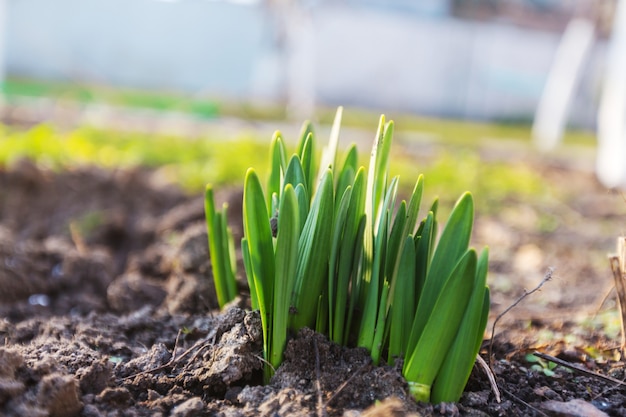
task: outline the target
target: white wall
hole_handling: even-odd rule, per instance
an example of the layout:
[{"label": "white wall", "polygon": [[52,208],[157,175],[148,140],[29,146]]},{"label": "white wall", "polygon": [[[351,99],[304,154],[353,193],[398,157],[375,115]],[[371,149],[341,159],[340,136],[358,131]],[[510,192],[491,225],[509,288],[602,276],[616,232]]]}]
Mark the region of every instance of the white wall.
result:
[{"label": "white wall", "polygon": [[[260,97],[279,100],[286,99],[289,50],[281,29],[281,19],[259,3],[247,5],[201,0],[183,0],[175,2],[140,0],[7,0],[6,64],[9,74],[60,80],[76,80],[150,88],[182,90],[238,98]],[[360,105],[383,109],[417,111],[427,114],[489,119],[530,119],[534,113],[561,34],[534,31],[497,24],[480,24],[445,18],[431,19],[409,12],[386,12],[379,9],[330,2],[314,2],[310,9],[300,10],[307,15],[314,33],[310,45],[314,70],[310,71],[315,99],[326,104]],[[600,58],[604,55],[603,45],[595,45],[572,109],[574,124],[590,126],[594,123]]]},{"label": "white wall", "polygon": [[152,88],[177,89],[241,96],[247,95],[254,62],[258,57],[263,21],[257,8],[220,2],[194,1],[168,2],[145,0],[8,0],[7,45],[7,67],[11,74],[53,79],[78,80]]}]

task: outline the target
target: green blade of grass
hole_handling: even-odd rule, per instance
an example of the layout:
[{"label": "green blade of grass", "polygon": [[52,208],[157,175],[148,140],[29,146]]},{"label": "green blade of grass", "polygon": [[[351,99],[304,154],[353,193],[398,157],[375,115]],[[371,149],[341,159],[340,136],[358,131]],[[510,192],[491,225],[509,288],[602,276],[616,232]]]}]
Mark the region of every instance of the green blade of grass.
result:
[{"label": "green blade of grass", "polygon": [[295,330],[308,326],[314,329],[314,323],[317,313],[318,298],[326,289],[331,235],[332,231],[334,204],[332,172],[328,169],[313,198],[313,202],[300,237],[297,269],[296,274],[297,280],[293,300],[296,312],[292,317],[291,326]]},{"label": "green blade of grass", "polygon": [[[391,246],[388,269],[388,276],[391,281],[391,285],[387,307],[388,310],[395,296],[396,278],[406,242],[405,236],[413,235],[415,230],[423,188],[423,176],[419,175],[410,198],[408,208],[406,208],[406,204],[403,200],[394,220],[394,228],[396,232],[392,229],[392,233],[390,237]],[[411,241],[411,250],[416,251],[413,243]],[[412,287],[415,287],[414,282]]]},{"label": "green blade of grass", "polygon": [[304,152],[305,145],[307,140],[310,136],[314,136],[314,129],[312,123],[307,119],[302,125],[300,130],[297,148],[296,155],[297,153],[301,159]]},{"label": "green blade of grass", "polygon": [[389,282],[385,280],[382,286],[380,300],[378,307],[378,309],[371,349],[371,355],[374,366],[379,364],[379,363],[384,343],[383,341],[385,333],[387,314],[386,301],[388,297],[390,288]]},{"label": "green blade of grass", "polygon": [[322,334],[326,334],[328,326],[327,327],[328,321],[328,299],[325,294],[321,294],[318,299],[318,304],[317,309],[315,331]]},{"label": "green blade of grass", "polygon": [[478,329],[474,346],[475,351],[478,352],[483,340],[490,307],[490,293],[489,288],[487,285],[488,267],[489,247],[484,247],[478,259],[476,274],[478,285],[484,287],[484,296],[483,307],[480,320],[479,319]]},{"label": "green blade of grass", "polygon": [[395,283],[395,279],[399,267],[400,261],[406,240],[405,238],[408,234],[406,231],[406,224],[408,219],[406,202],[403,200],[400,205],[395,216],[388,239],[388,249],[385,262],[385,274],[386,278],[391,284],[389,299],[386,301],[387,309],[389,309],[394,293]]},{"label": "green blade of grass", "polygon": [[286,344],[290,299],[295,283],[295,274],[297,262],[299,233],[298,204],[293,185],[289,184],[284,187],[279,209],[278,228],[278,234],[276,240],[275,258],[276,272],[274,283],[274,292],[272,338],[270,357],[270,363],[275,368],[281,364],[283,359],[283,352]]},{"label": "green blade of grass", "polygon": [[[371,271],[371,278],[370,282],[365,282],[365,302],[361,317],[360,327],[358,339],[358,346],[367,348],[371,353],[374,338],[379,308],[382,282],[384,282],[383,260],[385,255],[387,242],[385,238],[374,239],[374,252]],[[384,211],[379,227],[379,232],[381,236],[387,234],[387,230],[389,211]]]},{"label": "green blade of grass", "polygon": [[314,138],[311,133],[307,139],[301,157],[303,169],[305,174],[307,189],[311,195],[314,191],[316,177],[315,176],[315,142]]},{"label": "green blade of grass", "polygon": [[315,137],[311,123],[307,121],[303,126],[298,148],[297,153],[301,161],[306,180],[304,183],[310,196],[313,194],[315,177]]},{"label": "green blade of grass", "polygon": [[459,400],[472,370],[484,333],[486,321],[483,322],[484,303],[489,299],[485,297],[488,256],[488,252],[485,248],[481,254],[478,263],[473,290],[466,310],[462,320],[457,334],[433,385],[431,400],[436,403],[443,402],[455,402]]},{"label": "green blade of grass", "polygon": [[381,116],[381,121],[384,125],[380,139],[380,143],[377,147],[374,178],[373,197],[373,201],[374,205],[373,210],[374,215],[373,220],[378,221],[376,217],[381,215],[381,211],[379,209],[381,203],[383,203],[386,192],[386,187],[388,172],[390,151],[393,137],[394,125],[393,121],[384,124],[384,116]]},{"label": "green blade of grass", "polygon": [[338,293],[343,291],[341,287],[343,283],[342,278],[346,278],[339,275],[340,253],[341,243],[344,237],[348,232],[345,230],[348,228],[346,223],[349,209],[352,192],[352,187],[348,187],[341,197],[339,205],[335,212],[335,218],[333,226],[333,231],[329,263],[328,286],[329,308],[329,318],[331,325],[329,335],[330,339],[333,340],[344,335],[335,335],[335,330],[338,330],[332,325],[336,320],[337,310],[346,308],[337,303]]},{"label": "green blade of grass", "polygon": [[326,170],[331,169],[334,173],[336,169],[336,156],[338,148],[340,129],[343,111],[343,107],[339,106],[337,109],[332,126],[328,145],[323,148],[317,181],[320,182]]},{"label": "green blade of grass", "polygon": [[420,337],[436,301],[440,295],[447,279],[460,258],[467,251],[473,222],[473,201],[470,193],[465,193],[456,203],[450,215],[433,255],[418,303],[415,321],[413,325],[409,342],[409,346],[413,346]]},{"label": "green blade of grass", "polygon": [[337,286],[333,321],[331,323],[333,330],[333,340],[343,344],[349,330],[351,318],[351,314],[347,313],[349,317],[346,321],[346,304],[349,304],[350,313],[354,307],[352,300],[348,301],[348,292],[350,288],[355,289],[358,278],[357,269],[362,250],[363,234],[366,219],[364,214],[365,194],[365,173],[364,168],[360,168],[354,180],[343,237],[339,251],[337,270]]},{"label": "green blade of grass", "polygon": [[[353,186],[352,185],[355,179],[356,172],[350,167],[347,167],[340,171],[335,191],[335,195],[339,196],[343,195],[346,189]],[[335,206],[336,204],[335,211],[339,210],[337,209],[342,199],[336,199]]]},{"label": "green blade of grass", "polygon": [[450,260],[459,258],[468,248],[473,223],[474,209],[473,199],[471,193],[465,192],[459,199],[453,208],[434,253],[429,272],[428,278],[433,277],[436,283],[436,277],[447,277],[454,267]]},{"label": "green blade of grass", "polygon": [[377,173],[378,149],[382,142],[384,133],[385,119],[384,115],[381,115],[377,131],[370,156],[367,179],[365,207],[365,213],[367,221],[364,233],[364,238],[361,271],[361,278],[355,287],[357,304],[355,307],[364,312],[366,300],[366,292],[373,275],[374,249],[374,240],[375,220],[377,215],[378,203],[376,199],[376,194],[378,181],[376,177]]},{"label": "green blade of grass", "polygon": [[425,321],[425,326],[413,351],[407,352],[408,356],[403,368],[403,373],[409,384],[411,393],[415,396],[416,400],[426,402],[430,401],[432,385],[444,361],[452,343],[457,333],[469,300],[476,274],[476,254],[474,250],[469,249],[454,268],[449,277],[445,281],[441,292],[435,301],[434,306]]},{"label": "green blade of grass", "polygon": [[415,274],[416,280],[416,298],[419,299],[429,268],[433,250],[435,243],[435,221],[434,214],[431,210],[425,218],[418,231],[419,240],[416,240],[416,270]]},{"label": "green blade of grass", "polygon": [[[484,294],[483,309],[481,318],[479,328],[486,329],[487,324],[489,316],[491,298],[490,297],[490,290],[488,286],[484,290]],[[475,347],[476,351],[478,353],[483,342],[484,334],[484,329],[483,332],[479,332],[476,336],[476,343]]]},{"label": "green blade of grass", "polygon": [[265,344],[264,351],[266,358],[271,350],[269,339],[271,321],[269,315],[272,310],[273,285],[275,273],[273,242],[265,198],[258,177],[253,169],[249,169],[246,174],[244,186],[243,206],[244,228],[244,234],[248,246],[247,251],[249,255],[251,271],[257,296],[257,301],[261,317]]},{"label": "green blade of grass", "polygon": [[416,253],[413,242],[413,237],[408,235],[403,249],[398,271],[396,278],[395,294],[393,298],[390,314],[390,335],[388,357],[388,363],[391,364],[394,358],[405,357],[407,345],[415,309],[415,287]]},{"label": "green blade of grass", "polygon": [[214,197],[213,189],[211,185],[207,185],[205,189],[205,216],[207,228],[208,241],[211,264],[218,303],[221,309],[227,303],[233,299],[236,293],[234,274],[231,269],[230,252],[228,246],[229,238],[226,226],[226,210],[222,213],[216,211]]},{"label": "green blade of grass", "polygon": [[343,344],[347,346],[354,334],[358,334],[358,329],[355,323],[358,324],[360,322],[354,320],[355,313],[361,313],[357,308],[359,304],[359,285],[362,284],[362,269],[364,252],[363,247],[364,237],[367,220],[366,216],[362,215],[357,228],[357,232],[355,240],[358,244],[354,249],[353,255],[352,272],[350,276],[349,283],[351,290],[349,296],[349,303],[346,320],[343,329],[344,335]]},{"label": "green blade of grass", "polygon": [[302,232],[309,212],[309,197],[304,185],[305,184],[298,184],[295,188],[296,196],[298,203],[299,214],[298,219],[299,217],[299,231]]},{"label": "green blade of grass", "polygon": [[394,177],[389,187],[381,205],[381,210],[382,214],[378,224],[376,233],[373,239],[374,243],[373,257],[370,282],[363,282],[366,297],[360,327],[358,342],[358,346],[365,347],[371,351],[374,340],[374,335],[380,303],[383,303],[386,307],[387,299],[383,300],[380,298],[382,286],[387,280],[385,263],[387,255],[388,233],[391,214],[394,207],[397,193],[398,183],[398,177]]},{"label": "green blade of grass", "polygon": [[412,192],[408,207],[407,214],[407,220],[404,235],[414,235],[422,197],[423,191],[424,181],[424,177],[420,174]]},{"label": "green blade of grass", "polygon": [[228,205],[225,203],[223,207],[219,221],[221,228],[222,242],[222,253],[223,257],[222,260],[226,274],[226,283],[225,281],[227,298],[230,301],[236,297],[237,293],[237,289],[235,277],[236,270],[235,253],[233,238],[232,233],[227,223],[227,213]]},{"label": "green blade of grass", "polygon": [[[300,159],[295,153],[290,159],[284,177],[284,185],[291,184],[295,188],[298,184],[302,184],[306,190],[306,185],[307,181],[305,172]],[[310,195],[310,191],[308,191],[308,195]]]},{"label": "green blade of grass", "polygon": [[[387,305],[387,310],[392,309],[391,304],[396,303],[395,309],[396,313],[388,323],[387,333],[394,337],[394,346],[389,348],[389,361],[394,355],[398,356],[405,353],[415,310],[415,296],[416,292],[415,273],[416,268],[415,261],[417,246],[413,241],[412,237],[415,227],[422,197],[424,178],[420,175],[415,184],[407,210],[406,204],[403,200],[397,213],[389,240],[390,248],[387,269],[387,276],[391,283]],[[410,268],[405,264],[404,271],[400,272],[402,258],[407,256],[405,248],[406,243],[410,245],[411,260],[405,259],[404,262],[410,263]],[[403,331],[402,336],[396,335],[390,326]],[[403,281],[400,285],[400,289],[396,289],[399,278]],[[396,294],[397,290],[400,301],[395,303]],[[400,323],[394,325],[394,318]],[[408,240],[406,236],[412,236]],[[410,271],[411,275],[406,274]]]},{"label": "green blade of grass", "polygon": [[252,310],[259,310],[259,296],[258,292],[261,289],[257,289],[254,279],[254,275],[252,267],[252,262],[248,244],[247,239],[242,238],[241,245],[242,255],[244,266],[246,273],[246,278],[248,283],[251,301],[251,306]]},{"label": "green blade of grass", "polygon": [[344,189],[353,182],[354,178],[349,175],[351,172],[353,177],[358,170],[358,153],[356,145],[353,143],[346,154],[346,155],[337,180],[337,190],[341,190]]},{"label": "green blade of grass", "polygon": [[267,184],[267,207],[269,212],[273,213],[272,199],[273,195],[280,195],[281,189],[282,174],[286,169],[286,164],[287,158],[283,140],[280,132],[276,131],[272,139],[270,146],[270,169]]}]

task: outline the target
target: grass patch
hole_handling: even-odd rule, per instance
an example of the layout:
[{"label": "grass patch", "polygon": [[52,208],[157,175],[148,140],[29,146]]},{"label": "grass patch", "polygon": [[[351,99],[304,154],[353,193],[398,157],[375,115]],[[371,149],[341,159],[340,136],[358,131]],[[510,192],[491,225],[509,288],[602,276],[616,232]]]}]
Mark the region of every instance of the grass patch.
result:
[{"label": "grass patch", "polygon": [[82,84],[44,81],[38,80],[15,78],[9,78],[4,84],[0,92],[4,93],[5,99],[10,103],[23,97],[32,98],[46,98],[50,99],[72,101],[83,104],[97,103],[123,107],[170,112],[182,112],[198,117],[211,119],[219,116],[219,108],[216,101],[202,97],[194,97],[180,93],[169,92],[156,92],[144,90],[125,88],[115,88],[102,86]]},{"label": "grass patch", "polygon": [[[9,103],[22,97],[60,99],[86,104],[97,103],[123,107],[187,113],[194,116],[210,119],[222,116],[229,116],[255,120],[284,120],[287,116],[284,106],[278,104],[270,105],[266,102],[261,105],[245,102],[231,102],[206,96],[194,96],[180,92],[166,92],[73,83],[56,82],[32,79],[9,77],[0,89]],[[504,122],[494,123],[456,120],[417,116],[413,114],[398,112],[387,112],[405,132],[419,132],[444,142],[454,144],[478,144],[485,138],[501,140],[513,140],[529,142],[531,137],[531,124],[522,122]],[[377,126],[376,122],[379,112],[371,109],[350,108],[344,112],[343,126],[363,129],[369,131],[375,130]],[[592,132],[570,129],[565,134],[564,143],[572,144],[595,145],[595,136]],[[331,125],[334,117],[335,108],[318,107],[315,119],[321,124]]]},{"label": "grass patch", "polygon": [[537,199],[543,196],[557,192],[553,185],[546,182],[539,173],[530,166],[522,162],[486,161],[481,159],[476,149],[452,147],[446,148],[432,157],[416,164],[415,159],[405,153],[401,149],[397,149],[392,157],[393,163],[390,169],[391,175],[399,175],[404,178],[413,175],[418,170],[425,175],[427,198],[440,197],[444,206],[448,206],[455,201],[456,196],[469,189],[481,198],[476,202],[477,208],[481,213],[492,213],[498,210],[503,201],[511,199]]},{"label": "grass patch", "polygon": [[[231,185],[240,183],[248,167],[257,165],[259,175],[264,178],[267,169],[266,156],[269,150],[266,139],[248,135],[228,138],[210,137],[193,138],[112,131],[85,127],[69,132],[62,132],[49,125],[40,125],[28,130],[19,130],[0,125],[0,165],[9,165],[17,159],[26,157],[35,161],[39,164],[53,169],[90,164],[105,167],[128,167],[142,165],[159,169],[167,180],[180,184],[189,192],[201,192],[207,182],[219,185]],[[432,199],[436,196],[440,197],[444,206],[450,206],[464,190],[471,189],[481,196],[477,203],[477,209],[484,214],[498,209],[504,200],[536,198],[558,192],[551,184],[545,182],[540,174],[522,162],[511,163],[499,161],[487,162],[480,159],[477,148],[470,146],[450,146],[428,157],[416,157],[405,151],[399,143],[396,149],[392,150],[390,172],[392,176],[399,175],[403,178],[412,178],[420,172],[427,178],[425,198]],[[401,189],[400,193],[410,193],[410,189]]]},{"label": "grass patch", "polygon": [[187,138],[171,136],[109,131],[91,128],[80,128],[70,132],[64,133],[48,125],[40,125],[26,131],[16,130],[0,126],[0,165],[9,165],[19,158],[28,158],[48,168],[59,169],[80,165],[95,165],[109,168],[141,166],[159,168],[165,179],[179,184],[192,193],[204,188],[207,181],[222,184],[239,183],[248,166],[255,164],[263,165],[267,151],[267,146],[254,138],[247,136],[232,138]]}]

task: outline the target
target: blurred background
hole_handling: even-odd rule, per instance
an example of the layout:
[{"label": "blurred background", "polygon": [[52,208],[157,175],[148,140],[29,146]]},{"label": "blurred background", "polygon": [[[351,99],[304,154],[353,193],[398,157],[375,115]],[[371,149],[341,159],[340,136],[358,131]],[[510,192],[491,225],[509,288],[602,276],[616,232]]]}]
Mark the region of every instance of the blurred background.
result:
[{"label": "blurred background", "polygon": [[[581,37],[578,48],[584,48],[567,121],[573,128],[594,128],[607,47],[616,0],[426,0],[422,1],[396,0],[333,1],[317,0],[248,0],[226,1],[192,0],[58,0],[53,3],[42,0],[0,0],[0,77],[5,76],[5,93],[9,97],[32,94],[41,86],[27,85],[26,80],[182,94],[195,99],[286,106],[288,114],[297,119],[313,117],[315,105],[356,107],[450,118],[503,122],[532,122],[565,31],[572,19],[582,19],[592,27],[593,42]],[[88,91],[74,98],[88,99]]]}]

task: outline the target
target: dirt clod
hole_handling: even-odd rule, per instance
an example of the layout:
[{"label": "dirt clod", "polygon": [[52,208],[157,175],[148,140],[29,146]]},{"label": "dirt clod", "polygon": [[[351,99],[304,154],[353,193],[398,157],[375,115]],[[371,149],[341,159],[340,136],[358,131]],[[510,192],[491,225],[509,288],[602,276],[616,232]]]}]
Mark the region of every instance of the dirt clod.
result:
[{"label": "dirt clod", "polygon": [[203,411],[205,407],[204,403],[200,397],[193,397],[178,405],[173,409],[170,415],[172,417],[197,417],[201,416]]},{"label": "dirt clod", "polygon": [[78,415],[83,406],[79,398],[79,391],[77,381],[70,375],[55,374],[46,375],[39,383],[37,401],[40,404],[44,405],[51,417],[72,417]]}]

